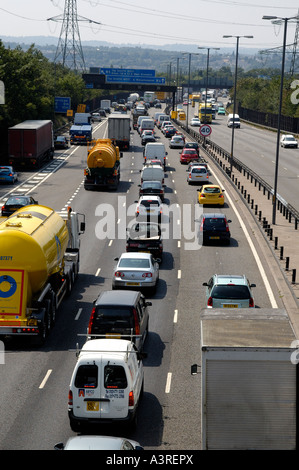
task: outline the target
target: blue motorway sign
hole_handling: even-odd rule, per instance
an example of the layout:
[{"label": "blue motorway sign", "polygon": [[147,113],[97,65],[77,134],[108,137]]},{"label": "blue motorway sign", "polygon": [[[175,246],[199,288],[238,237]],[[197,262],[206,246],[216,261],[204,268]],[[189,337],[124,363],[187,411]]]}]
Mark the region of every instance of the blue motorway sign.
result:
[{"label": "blue motorway sign", "polygon": [[165,78],[159,77],[142,77],[138,76],[134,77],[118,76],[114,76],[106,75],[106,83],[126,83],[151,84],[158,85],[165,84],[166,80]]},{"label": "blue motorway sign", "polygon": [[56,97],[55,95],[55,112],[58,113],[66,113],[71,107],[71,98],[69,97]]},{"label": "blue motorway sign", "polygon": [[115,76],[138,77],[155,77],[155,70],[149,69],[150,70],[144,69],[133,69],[113,68],[100,68],[100,74],[104,74],[107,76]]}]

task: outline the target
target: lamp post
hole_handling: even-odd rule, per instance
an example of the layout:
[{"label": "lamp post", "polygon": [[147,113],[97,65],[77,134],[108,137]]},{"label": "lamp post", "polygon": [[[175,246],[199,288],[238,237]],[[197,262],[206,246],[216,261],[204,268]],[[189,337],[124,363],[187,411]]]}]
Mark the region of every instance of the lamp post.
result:
[{"label": "lamp post", "polygon": [[175,57],[170,58],[172,59],[176,59],[177,61],[177,65],[176,82],[177,89],[176,96],[176,110],[177,112],[178,99],[179,97],[178,98],[179,89],[178,91],[179,85],[179,62],[180,60],[184,60],[187,58],[183,57],[184,58],[179,57],[175,58]]},{"label": "lamp post", "polygon": [[[187,107],[186,121],[187,133],[189,129],[189,101],[190,85],[190,81],[191,63],[191,57],[192,53],[181,53],[184,55],[188,55],[189,57],[188,77],[188,90]],[[194,55],[198,55],[200,54],[194,53],[192,54]]]},{"label": "lamp post", "polygon": [[276,16],[272,16],[264,15],[261,19],[272,20],[278,20],[277,23],[283,22],[284,24],[283,46],[282,53],[281,79],[280,88],[279,107],[278,116],[277,131],[276,154],[275,170],[274,183],[273,204],[272,211],[272,224],[275,225],[276,223],[276,214],[277,196],[278,174],[279,155],[280,139],[281,118],[281,114],[283,94],[284,67],[285,63],[286,40],[287,34],[287,24],[289,20],[294,19],[298,20],[298,17],[282,18]]},{"label": "lamp post", "polygon": [[[207,110],[206,106],[207,102],[208,82],[209,68],[209,61],[210,51],[211,49],[215,50],[219,50],[220,48],[202,47],[198,47],[198,49],[207,49],[207,62],[206,79],[206,83],[205,100],[205,122],[206,120],[206,116]],[[204,138],[204,145],[205,147],[206,139],[206,135]]]},{"label": "lamp post", "polygon": [[236,111],[236,99],[237,79],[238,55],[239,43],[239,39],[242,38],[252,38],[254,37],[250,35],[240,36],[224,35],[223,38],[231,38],[233,37],[237,39],[236,46],[236,52],[235,69],[234,88],[234,92],[233,113],[232,134],[231,144],[231,148],[230,169],[230,174],[232,174],[233,162],[234,141],[234,122]]}]

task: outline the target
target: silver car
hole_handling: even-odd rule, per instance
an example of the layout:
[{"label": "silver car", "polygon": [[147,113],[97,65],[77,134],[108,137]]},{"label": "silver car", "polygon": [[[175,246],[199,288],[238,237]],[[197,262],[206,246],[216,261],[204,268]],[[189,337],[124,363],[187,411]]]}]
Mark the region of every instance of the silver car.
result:
[{"label": "silver car", "polygon": [[204,165],[192,165],[187,175],[187,180],[188,184],[194,183],[203,185],[209,183],[209,173]]},{"label": "silver car", "polygon": [[130,252],[132,253],[124,253],[118,258],[114,258],[117,263],[113,273],[112,284],[112,289],[120,288],[121,289],[128,288],[132,289],[136,288],[140,289],[145,288],[149,288],[155,291],[159,280],[159,264],[160,260],[154,258],[152,254],[148,253]]}]

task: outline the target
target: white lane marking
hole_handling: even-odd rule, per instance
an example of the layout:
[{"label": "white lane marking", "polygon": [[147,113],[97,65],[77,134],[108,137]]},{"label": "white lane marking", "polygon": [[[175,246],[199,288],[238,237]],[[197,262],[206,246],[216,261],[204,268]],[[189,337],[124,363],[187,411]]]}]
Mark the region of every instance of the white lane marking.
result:
[{"label": "white lane marking", "polygon": [[81,308],[80,307],[75,318],[75,321],[78,320],[81,314],[83,309]]},{"label": "white lane marking", "polygon": [[[226,196],[229,201],[231,206],[235,213],[238,219],[250,247],[256,262],[262,278],[272,306],[272,308],[278,308],[275,298],[268,279],[257,252],[255,248],[251,238],[239,213],[238,213],[237,209],[229,195],[226,192]],[[214,176],[220,186],[222,184],[215,174]]]},{"label": "white lane marking", "polygon": [[172,377],[172,373],[169,372],[167,376],[166,386],[165,389],[165,393],[169,393],[170,392],[171,382]]},{"label": "white lane marking", "polygon": [[48,379],[52,372],[52,369],[49,369],[46,374],[44,378],[39,387],[39,389],[43,389]]},{"label": "white lane marking", "polygon": [[178,310],[176,310],[178,309],[174,310],[174,315],[173,322],[176,323],[177,323],[178,315]]}]

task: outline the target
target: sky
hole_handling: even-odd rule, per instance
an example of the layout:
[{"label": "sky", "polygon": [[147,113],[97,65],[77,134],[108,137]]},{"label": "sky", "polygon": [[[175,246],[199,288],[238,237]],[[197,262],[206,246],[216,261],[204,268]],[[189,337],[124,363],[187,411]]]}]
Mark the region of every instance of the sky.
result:
[{"label": "sky", "polygon": [[[233,47],[236,43],[236,36],[240,36],[239,48],[269,49],[283,46],[283,24],[275,25],[270,21],[262,19],[263,15],[272,15],[281,18],[289,18],[296,17],[299,11],[298,0],[283,1],[277,0],[247,0],[152,0],[148,1],[140,0],[76,0],[14,0],[6,1],[0,0],[0,39],[6,36],[22,37],[27,36],[54,36],[58,38],[61,31],[65,5],[72,4],[77,5],[77,15],[81,41],[104,41],[120,45],[132,44],[161,46],[167,44],[196,44],[201,47]],[[296,19],[289,19],[287,29],[287,44],[291,46],[294,42],[296,29]],[[234,38],[225,39],[222,35],[230,35]],[[241,37],[246,35],[255,36],[251,39]]]}]

